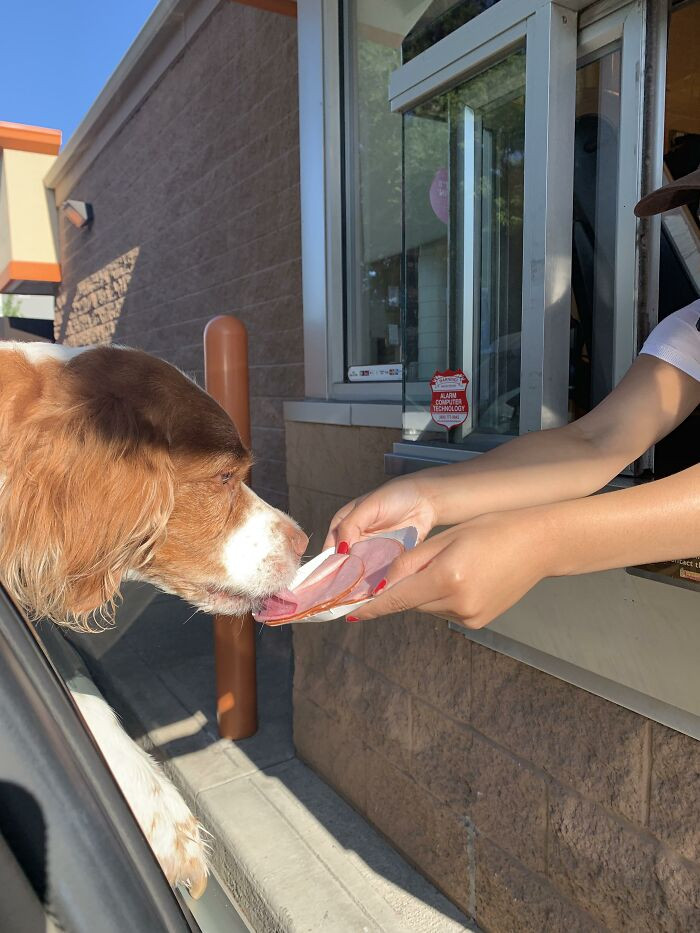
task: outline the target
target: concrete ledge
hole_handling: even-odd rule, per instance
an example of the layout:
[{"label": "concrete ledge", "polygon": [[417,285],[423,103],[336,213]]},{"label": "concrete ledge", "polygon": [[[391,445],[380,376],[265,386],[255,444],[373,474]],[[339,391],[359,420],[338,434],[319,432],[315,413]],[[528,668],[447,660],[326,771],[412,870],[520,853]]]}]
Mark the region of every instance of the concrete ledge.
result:
[{"label": "concrete ledge", "polygon": [[284,415],[286,421],[294,421],[351,426],[401,428],[403,411],[401,402],[358,402],[338,400],[325,400],[306,399],[284,402]]},{"label": "concrete ledge", "polygon": [[291,641],[287,632],[264,630],[258,646],[258,676],[261,729],[253,738],[236,743],[218,738],[215,725],[210,620],[200,615],[183,625],[192,610],[175,599],[159,596],[107,651],[97,649],[101,636],[72,636],[103,693],[118,711],[131,734],[156,753],[214,838],[212,862],[255,931],[266,933],[344,933],[348,931],[444,933],[477,929],[441,894],[415,870],[356,812],[294,755],[291,734]]}]

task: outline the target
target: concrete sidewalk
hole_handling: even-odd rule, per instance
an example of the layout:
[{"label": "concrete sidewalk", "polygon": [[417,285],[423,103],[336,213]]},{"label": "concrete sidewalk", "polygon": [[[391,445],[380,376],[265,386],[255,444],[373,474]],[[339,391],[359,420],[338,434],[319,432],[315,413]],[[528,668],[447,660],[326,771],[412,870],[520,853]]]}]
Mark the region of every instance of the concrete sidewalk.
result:
[{"label": "concrete sidewalk", "polygon": [[120,715],[128,731],[156,754],[214,838],[213,862],[255,931],[351,932],[356,931],[413,931],[443,933],[478,929],[411,866],[359,815],[295,756],[292,738],[291,701],[292,663],[290,628],[263,629],[258,640],[259,731],[253,738],[238,742],[219,739],[216,731],[211,619],[199,613],[190,618],[192,607],[160,593],[149,604],[130,614],[127,601],[123,615],[127,624],[103,635],[71,636],[72,643],[79,649],[99,687]]}]

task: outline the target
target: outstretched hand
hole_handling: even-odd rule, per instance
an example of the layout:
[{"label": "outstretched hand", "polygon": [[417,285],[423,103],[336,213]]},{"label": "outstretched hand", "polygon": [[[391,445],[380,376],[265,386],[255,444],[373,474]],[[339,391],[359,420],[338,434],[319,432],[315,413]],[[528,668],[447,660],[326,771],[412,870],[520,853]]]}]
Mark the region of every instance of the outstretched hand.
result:
[{"label": "outstretched hand", "polygon": [[413,525],[417,529],[419,541],[423,540],[436,523],[436,512],[425,483],[410,477],[403,477],[389,482],[370,493],[348,503],[337,512],[331,521],[324,548],[337,547],[342,541],[350,545],[363,537]]},{"label": "outstretched hand", "polygon": [[546,528],[540,509],[527,509],[483,515],[438,534],[397,558],[387,574],[387,582],[381,593],[349,617],[348,621],[364,620],[413,609],[451,619],[475,629],[486,625],[509,608],[549,573],[551,548],[547,541]]}]

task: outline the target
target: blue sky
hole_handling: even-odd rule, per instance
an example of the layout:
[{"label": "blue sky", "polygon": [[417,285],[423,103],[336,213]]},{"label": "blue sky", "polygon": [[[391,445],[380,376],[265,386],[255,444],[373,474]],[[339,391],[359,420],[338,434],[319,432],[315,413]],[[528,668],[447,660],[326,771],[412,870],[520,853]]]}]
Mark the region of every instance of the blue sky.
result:
[{"label": "blue sky", "polygon": [[158,0],[9,0],[3,6],[3,39],[0,57],[0,120],[51,127],[62,130],[64,145],[103,87],[156,5]]}]

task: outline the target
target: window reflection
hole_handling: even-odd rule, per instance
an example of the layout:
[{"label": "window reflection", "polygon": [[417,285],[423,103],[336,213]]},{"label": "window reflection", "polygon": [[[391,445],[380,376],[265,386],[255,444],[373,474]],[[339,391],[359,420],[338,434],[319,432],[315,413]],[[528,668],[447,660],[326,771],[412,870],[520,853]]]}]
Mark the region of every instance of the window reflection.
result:
[{"label": "window reflection", "polygon": [[451,33],[500,1],[501,0],[431,0],[429,5],[414,27],[406,37],[402,45],[403,61],[407,62]]},{"label": "window reflection", "polygon": [[[405,378],[405,436],[460,443],[468,433],[517,434],[519,429],[522,284],[522,253],[525,53],[521,49],[459,86],[415,108],[404,115]],[[430,393],[429,382],[435,371],[462,368],[469,379],[470,414],[465,424],[447,431],[431,421],[429,413]]]},{"label": "window reflection", "polygon": [[609,393],[613,386],[613,368],[615,297],[615,266],[618,184],[618,160],[620,117],[620,76],[621,54],[619,49],[611,49],[579,67],[577,72],[574,156],[574,187],[572,265],[572,302],[569,401],[569,419],[575,419],[591,409]]},{"label": "window reflection", "polygon": [[399,0],[349,0],[344,6],[344,121],[345,201],[346,365],[357,366],[399,362],[400,352],[401,187],[401,116],[390,111],[388,97],[389,76],[401,63],[401,41],[431,0]]}]

